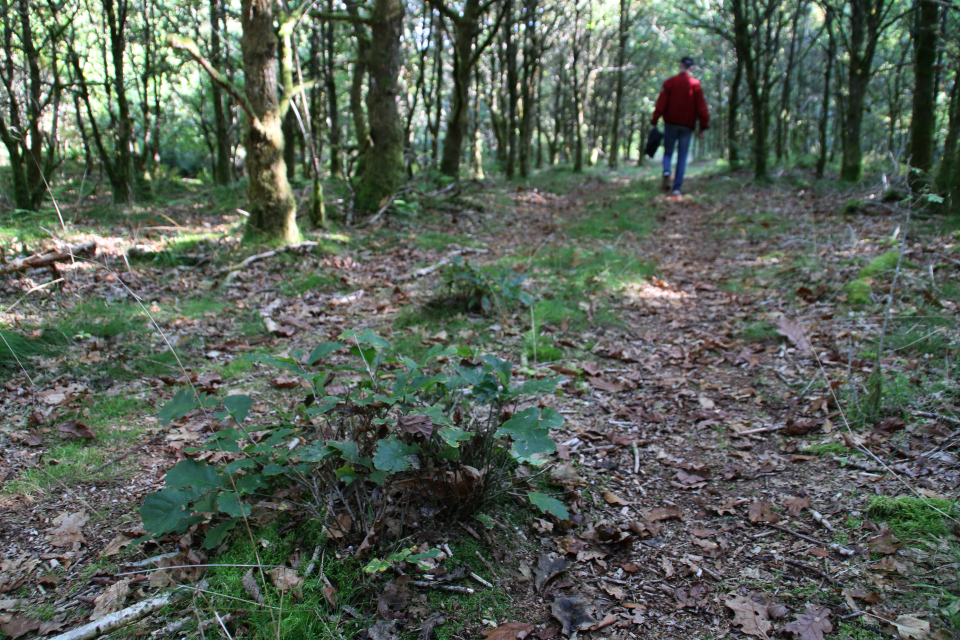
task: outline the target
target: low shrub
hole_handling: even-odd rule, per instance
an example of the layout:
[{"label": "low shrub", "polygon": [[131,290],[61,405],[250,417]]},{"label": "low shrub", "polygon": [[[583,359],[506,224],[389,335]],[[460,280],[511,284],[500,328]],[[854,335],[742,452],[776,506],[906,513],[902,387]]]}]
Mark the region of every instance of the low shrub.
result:
[{"label": "low shrub", "polygon": [[[310,387],[292,413],[273,424],[248,424],[253,400],[247,395],[228,395],[221,400],[181,390],[158,414],[165,424],[199,410],[218,408],[215,417],[234,426],[214,432],[204,444],[185,452],[191,456],[168,471],[164,490],[146,496],[141,512],[144,527],[153,538],[182,533],[195,525],[207,548],[217,546],[234,526],[252,515],[255,509],[296,509],[295,513],[320,520],[331,538],[357,545],[360,555],[417,528],[425,512],[438,519],[466,517],[518,484],[512,471],[518,463],[539,465],[541,456],[556,450],[548,430],[559,427],[564,419],[555,409],[528,402],[530,397],[553,392],[558,379],[531,380],[512,385],[512,364],[491,355],[479,356],[468,348],[434,347],[418,362],[396,352],[388,341],[368,330],[342,334],[349,343],[321,343],[309,354],[297,351],[286,357],[251,355],[253,360],[275,366],[307,383]],[[565,520],[569,516],[560,501],[534,491],[527,496],[540,510]]]}]

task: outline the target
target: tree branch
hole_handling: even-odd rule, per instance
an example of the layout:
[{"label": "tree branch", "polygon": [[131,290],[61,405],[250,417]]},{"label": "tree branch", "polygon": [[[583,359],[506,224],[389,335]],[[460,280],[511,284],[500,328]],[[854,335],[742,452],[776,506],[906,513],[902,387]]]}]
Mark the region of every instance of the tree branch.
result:
[{"label": "tree branch", "polygon": [[228,93],[241,107],[251,120],[258,120],[254,110],[246,96],[239,88],[220,74],[207,59],[201,55],[197,46],[191,39],[169,33],[166,37],[166,44],[175,50],[186,53],[192,58],[206,71],[213,81]]},{"label": "tree branch", "polygon": [[370,25],[371,21],[358,15],[354,16],[355,15],[336,13],[331,13],[319,11],[311,11],[308,15],[312,18],[323,21],[340,21],[364,24]]}]

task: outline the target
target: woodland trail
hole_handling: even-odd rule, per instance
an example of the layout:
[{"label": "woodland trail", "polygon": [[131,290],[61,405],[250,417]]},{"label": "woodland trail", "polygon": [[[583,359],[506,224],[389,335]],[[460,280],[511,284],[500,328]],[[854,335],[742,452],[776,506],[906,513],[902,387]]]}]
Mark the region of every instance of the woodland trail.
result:
[{"label": "woodland trail", "polygon": [[[932,384],[945,362],[916,352],[914,328],[890,335],[898,351],[883,360],[888,376],[908,376],[913,396],[886,397],[884,415],[849,429],[870,372],[866,354],[882,324],[884,274],[875,276],[875,305],[860,313],[847,303],[847,282],[857,279],[862,261],[884,254],[902,223],[898,210],[839,216],[843,196],[783,183],[773,187],[743,186],[737,174],[693,177],[683,199],[652,194],[652,178],[615,175],[583,180],[560,195],[545,187],[471,191],[415,228],[398,220],[358,235],[347,249],[326,254],[260,260],[240,272],[229,287],[221,287],[222,268],[203,261],[194,269],[137,265],[122,276],[151,306],[165,335],[186,365],[186,370],[107,380],[106,363],[140,367],[129,337],[113,340],[94,335],[47,362],[38,387],[16,377],[7,383],[3,410],[23,418],[4,432],[3,544],[8,561],[0,576],[7,625],[23,620],[10,611],[47,611],[47,630],[71,628],[133,560],[168,551],[197,552],[192,536],[123,553],[117,545],[141,533],[137,510],[144,495],[162,486],[163,473],[217,425],[210,417],[194,413],[162,429],[152,414],[186,380],[210,390],[253,389],[258,398],[250,414],[263,419],[289,404],[297,386],[256,365],[238,366],[244,351],[289,352],[353,329],[371,328],[413,352],[433,344],[469,344],[517,363],[525,375],[562,375],[561,392],[539,399],[566,417],[544,486],[569,507],[570,522],[545,515],[523,524],[470,529],[497,564],[486,576],[496,587],[470,611],[408,592],[396,617],[412,632],[438,607],[455,617],[456,633],[437,627],[438,638],[472,638],[508,621],[531,623],[539,640],[577,632],[596,638],[716,638],[743,633],[762,638],[778,632],[812,640],[831,630],[842,639],[887,637],[897,626],[940,629],[956,578],[950,546],[895,536],[896,511],[878,509],[877,496],[917,496],[948,506],[960,487],[950,389]],[[471,261],[505,265],[528,276],[524,287],[543,298],[532,318],[542,349],[529,349],[531,319],[526,309],[494,319],[424,307],[437,293],[442,271],[407,277],[465,250]],[[896,315],[933,316],[932,296],[947,326],[955,326],[957,268],[941,258],[953,249],[951,235],[918,224],[909,239],[910,276],[894,303]],[[76,269],[68,286],[89,296],[121,300],[125,294],[108,273]],[[95,417],[106,397],[139,398],[118,423]],[[249,331],[246,314],[274,318],[277,329],[265,335]],[[176,218],[186,229],[203,219],[188,210]],[[453,545],[468,534],[455,529],[437,533]],[[87,438],[67,417],[90,421],[92,438]],[[950,539],[950,524],[936,520],[941,541]],[[45,314],[43,301],[25,311],[26,318]],[[558,356],[539,363],[544,347],[552,347]],[[103,262],[118,266],[123,256],[107,253]],[[434,246],[412,241],[424,237],[445,239]],[[366,613],[374,601],[351,602]],[[928,268],[939,287],[924,284]]]}]

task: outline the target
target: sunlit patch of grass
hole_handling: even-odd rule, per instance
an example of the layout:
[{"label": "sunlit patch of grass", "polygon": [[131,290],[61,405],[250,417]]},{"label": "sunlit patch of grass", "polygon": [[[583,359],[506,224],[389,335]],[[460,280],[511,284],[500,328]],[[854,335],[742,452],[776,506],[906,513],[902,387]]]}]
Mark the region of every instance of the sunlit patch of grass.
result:
[{"label": "sunlit patch of grass", "polygon": [[[0,488],[0,492],[7,495],[21,495],[30,496],[72,488],[80,484],[93,481],[110,471],[96,472],[94,471],[115,454],[96,444],[76,441],[46,446],[43,462],[37,466],[24,470],[22,474]],[[48,434],[47,438],[52,439],[56,437]]]},{"label": "sunlit patch of grass", "polygon": [[737,337],[745,341],[753,343],[771,343],[780,341],[782,337],[773,325],[765,321],[754,321],[747,324],[738,335]]},{"label": "sunlit patch of grass", "polygon": [[[95,403],[90,407],[89,418],[84,421],[92,427],[105,426],[118,421],[134,413],[141,413],[147,410],[149,405],[144,399],[129,395],[121,394],[111,396],[104,394],[99,394]],[[129,428],[123,432],[123,437],[132,437],[141,432],[137,427]]]},{"label": "sunlit patch of grass", "polygon": [[[327,640],[352,637],[360,632],[362,621],[345,616],[341,608],[332,606],[323,595],[324,582],[317,577],[322,574],[334,585],[338,602],[359,607],[360,598],[374,587],[362,571],[362,564],[348,552],[339,552],[332,545],[325,548],[311,577],[305,580],[301,588],[303,599],[294,602],[289,593],[283,596],[267,577],[263,582],[260,570],[253,569],[253,576],[264,597],[265,608],[255,605],[241,580],[250,569],[250,565],[262,564],[264,576],[274,565],[284,565],[297,548],[305,557],[298,572],[302,575],[315,548],[325,544],[318,522],[309,521],[279,534],[280,521],[252,532],[258,548],[253,548],[250,535],[239,526],[221,552],[212,556],[206,578],[209,582],[209,592],[205,598],[195,600],[194,605],[201,619],[213,618],[213,611],[244,611],[244,625],[250,630],[246,637],[262,640],[272,640],[277,637]],[[180,607],[166,609],[166,615],[184,615]],[[189,616],[194,619],[197,615],[191,611]]]},{"label": "sunlit patch of grass", "polygon": [[299,274],[299,275],[287,281],[283,282],[280,286],[281,291],[287,295],[300,295],[315,290],[333,290],[338,289],[341,284],[340,280],[332,273],[325,270],[319,270]]},{"label": "sunlit patch of grass", "polygon": [[857,454],[850,449],[838,443],[823,443],[811,445],[803,449],[804,454],[816,455],[822,457],[852,455],[850,453]]},{"label": "sunlit patch of grass", "polygon": [[203,317],[208,314],[218,314],[223,311],[225,304],[217,300],[206,298],[199,298],[182,302],[179,306],[180,314],[186,317],[195,318]]},{"label": "sunlit patch of grass", "polygon": [[886,496],[873,496],[870,501],[867,511],[868,515],[875,520],[887,522],[893,532],[900,537],[907,539],[919,539],[946,535],[950,530],[952,522],[948,517],[957,518],[960,514],[956,502],[942,499],[922,499],[910,496],[901,496],[893,498]]}]

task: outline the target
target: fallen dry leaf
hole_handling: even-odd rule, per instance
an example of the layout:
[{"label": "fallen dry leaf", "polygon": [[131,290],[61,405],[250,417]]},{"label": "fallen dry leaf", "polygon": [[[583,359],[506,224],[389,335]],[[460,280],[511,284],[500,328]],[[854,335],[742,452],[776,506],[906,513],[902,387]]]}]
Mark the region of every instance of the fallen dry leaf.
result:
[{"label": "fallen dry leaf", "polygon": [[795,621],[785,626],[782,630],[801,640],[824,640],[824,634],[833,631],[833,624],[828,620],[831,612],[829,608],[807,604],[803,614],[798,614]]},{"label": "fallen dry leaf", "polygon": [[74,436],[83,439],[94,439],[95,435],[87,425],[81,421],[74,419],[70,419],[59,425],[57,429],[59,432]]},{"label": "fallen dry leaf", "polygon": [[565,560],[561,557],[551,553],[546,553],[539,556],[538,564],[534,572],[535,576],[534,584],[537,592],[541,591],[544,585],[551,579],[568,568],[570,563]]},{"label": "fallen dry leaf", "polygon": [[926,638],[930,635],[931,627],[929,622],[912,616],[900,615],[893,623],[899,634],[901,640],[922,640]]},{"label": "fallen dry leaf", "polygon": [[675,505],[669,505],[665,507],[655,509],[648,513],[644,514],[645,519],[650,522],[654,522],[672,519],[681,519],[681,515],[679,507]]},{"label": "fallen dry leaf", "polygon": [[784,505],[787,507],[788,513],[791,517],[795,517],[799,516],[802,510],[811,506],[810,498],[791,497],[784,500]]},{"label": "fallen dry leaf", "polygon": [[282,374],[272,379],[272,383],[276,388],[287,389],[297,387],[300,383],[300,377],[284,374]]},{"label": "fallen dry leaf", "polygon": [[73,547],[75,551],[85,540],[82,535],[82,527],[88,522],[89,518],[84,512],[77,512],[72,514],[62,513],[55,518],[53,524],[56,526],[48,530],[48,536],[52,545],[59,547]]},{"label": "fallen dry leaf", "polygon": [[245,592],[258,604],[263,604],[264,600],[261,590],[253,573],[253,569],[250,569],[241,579],[241,584],[243,587]]},{"label": "fallen dry leaf", "polygon": [[20,637],[38,630],[41,625],[41,620],[18,615],[13,615],[7,622],[0,622],[0,629],[13,640]]},{"label": "fallen dry leaf", "polygon": [[812,346],[807,336],[805,329],[799,324],[791,320],[785,316],[781,315],[778,319],[777,324],[777,332],[788,338],[789,341],[795,345],[800,352],[806,355],[812,352]]},{"label": "fallen dry leaf", "polygon": [[420,415],[412,414],[398,417],[398,425],[402,433],[420,435],[429,439],[433,432],[433,423],[431,418],[425,415]]},{"label": "fallen dry leaf", "polygon": [[780,515],[772,511],[772,504],[766,501],[757,500],[751,503],[748,510],[748,516],[751,523],[766,523],[775,524],[783,518]]},{"label": "fallen dry leaf", "polygon": [[612,505],[614,504],[624,506],[631,504],[626,501],[618,495],[610,491],[604,492],[604,498],[607,503]]},{"label": "fallen dry leaf", "polygon": [[274,585],[282,592],[292,591],[295,596],[299,598],[301,595],[301,587],[305,579],[298,575],[296,571],[287,567],[277,567],[268,572]]},{"label": "fallen dry leaf", "polygon": [[747,596],[739,596],[735,593],[729,593],[724,604],[734,612],[733,626],[740,626],[744,634],[766,638],[773,627],[768,614],[769,600],[761,594],[751,594]]},{"label": "fallen dry leaf", "polygon": [[482,634],[489,640],[524,640],[536,626],[530,623],[514,622],[507,622],[494,629],[485,631]]},{"label": "fallen dry leaf", "polygon": [[[7,558],[0,560],[0,593],[4,593],[15,590],[22,586],[31,576],[33,571],[39,565],[39,560],[32,558],[30,554],[24,553],[18,557]],[[2,602],[10,602],[7,599]]]},{"label": "fallen dry leaf", "polygon": [[574,597],[557,597],[551,605],[551,614],[562,624],[562,632],[566,635],[589,628],[596,622],[591,615],[595,607],[594,604],[582,596],[578,595]]},{"label": "fallen dry leaf", "polygon": [[105,557],[109,557],[117,554],[131,543],[132,539],[122,534],[117,534],[107,545],[103,550],[100,555],[101,558]]},{"label": "fallen dry leaf", "polygon": [[90,617],[91,621],[98,620],[123,608],[124,603],[129,593],[130,579],[125,579],[111,585],[104,590],[94,601],[95,608]]}]

